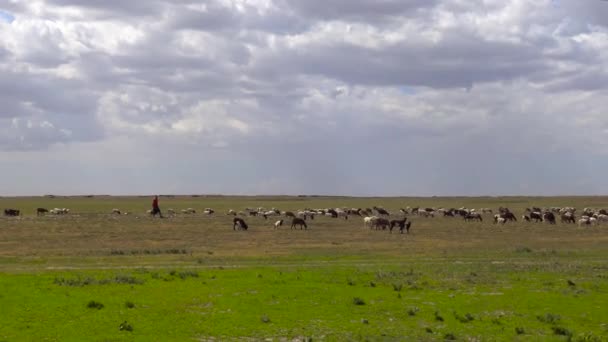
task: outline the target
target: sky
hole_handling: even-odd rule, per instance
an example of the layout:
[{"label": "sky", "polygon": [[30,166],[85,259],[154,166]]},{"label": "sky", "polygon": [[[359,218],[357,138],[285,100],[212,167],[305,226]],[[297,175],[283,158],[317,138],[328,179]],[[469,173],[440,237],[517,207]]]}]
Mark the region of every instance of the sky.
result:
[{"label": "sky", "polygon": [[302,194],[367,196],[598,195],[608,194],[608,2],[597,0],[190,0],[103,1],[91,0],[0,0],[0,195],[87,194]]}]

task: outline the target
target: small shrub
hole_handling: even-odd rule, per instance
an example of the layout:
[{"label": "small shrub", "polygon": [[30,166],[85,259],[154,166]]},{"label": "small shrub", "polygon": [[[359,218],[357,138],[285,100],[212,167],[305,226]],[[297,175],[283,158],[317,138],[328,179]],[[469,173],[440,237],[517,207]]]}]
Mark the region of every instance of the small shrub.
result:
[{"label": "small shrub", "polygon": [[432,328],[428,327],[424,329],[426,330],[425,331],[430,334],[434,333],[433,332]]},{"label": "small shrub", "polygon": [[261,316],[261,321],[264,323],[269,323],[271,322],[270,318],[266,315],[262,315],[264,316]]},{"label": "small shrub", "polygon": [[521,335],[525,334],[525,329],[521,327],[517,327],[516,326],[515,331],[517,335]]},{"label": "small shrub", "polygon": [[135,306],[135,304],[134,303],[130,301],[126,301],[125,303],[125,307],[129,308],[130,309],[134,308]]},{"label": "small shrub", "polygon": [[402,290],[403,286],[403,284],[399,283],[400,284],[394,283],[392,284],[394,291],[399,292]]},{"label": "small shrub", "polygon": [[602,342],[602,340],[600,337],[596,336],[592,333],[584,333],[580,335],[573,339],[574,342]]},{"label": "small shrub", "polygon": [[143,280],[127,275],[116,275],[114,279],[114,283],[119,284],[143,284],[144,282]]},{"label": "small shrub", "polygon": [[119,330],[122,331],[129,331],[129,332],[133,331],[133,327],[126,321],[125,321],[119,325]]},{"label": "small shrub", "polygon": [[470,322],[474,320],[474,316],[469,313],[467,313],[463,316],[462,316],[456,312],[454,312],[454,317],[459,321],[462,323],[466,323]]},{"label": "small shrub", "polygon": [[550,324],[554,324],[560,321],[561,320],[561,316],[550,313],[548,313],[544,315],[538,315],[537,318],[539,321],[545,323]]},{"label": "small shrub", "polygon": [[525,247],[520,247],[516,249],[516,252],[521,253],[531,253],[532,251],[533,250],[529,248],[524,246]]},{"label": "small shrub", "polygon": [[370,286],[371,287],[376,287],[376,284],[372,281],[371,280],[369,284]]},{"label": "small shrub", "polygon": [[199,274],[197,272],[193,271],[182,271],[178,273],[179,278],[183,280],[189,277],[196,278],[200,277],[199,276]]},{"label": "small shrub", "polygon": [[355,282],[351,279],[348,279],[347,282],[348,285],[351,286],[355,286]]},{"label": "small shrub", "polygon": [[414,316],[418,313],[419,309],[418,307],[412,307],[407,310],[408,315],[410,316]]},{"label": "small shrub", "polygon": [[435,311],[434,316],[435,316],[435,320],[438,321],[443,322],[444,320],[444,319],[439,312],[440,311]]},{"label": "small shrub", "polygon": [[447,333],[444,335],[444,339],[448,341],[452,341],[456,340],[456,336],[452,333]]},{"label": "small shrub", "polygon": [[367,319],[363,319],[360,321],[364,324],[369,324],[369,321]]},{"label": "small shrub", "polygon": [[566,336],[570,337],[572,336],[572,332],[565,328],[557,326],[553,326],[555,327],[552,327],[552,330],[555,335]]},{"label": "small shrub", "polygon": [[103,308],[105,306],[102,303],[91,300],[87,305],[87,307],[93,309],[97,309],[99,310]]},{"label": "small shrub", "polygon": [[353,304],[356,305],[361,306],[366,304],[364,300],[358,297],[354,297],[353,300]]}]

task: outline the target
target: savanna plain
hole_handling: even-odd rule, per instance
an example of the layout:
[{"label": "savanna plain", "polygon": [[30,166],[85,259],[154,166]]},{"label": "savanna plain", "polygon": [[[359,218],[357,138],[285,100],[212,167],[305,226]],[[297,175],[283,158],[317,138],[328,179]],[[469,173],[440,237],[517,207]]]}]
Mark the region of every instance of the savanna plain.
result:
[{"label": "savanna plain", "polygon": [[[368,341],[608,341],[608,225],[581,226],[559,222],[555,225],[519,221],[496,226],[490,213],[483,216],[483,222],[467,222],[457,217],[425,218],[409,215],[412,225],[409,234],[364,228],[362,218],[350,215],[349,220],[318,216],[308,221],[308,230],[291,230],[289,220],[277,230],[272,224],[279,218],[245,217],[250,229],[234,232],[228,210],[261,207],[292,211],[307,208],[362,208],[382,206],[399,219],[399,207],[491,208],[508,207],[520,218],[526,207],[608,208],[608,197],[559,197],[397,198],[160,196],[161,211],[173,207],[179,215],[164,219],[148,217],[152,197],[83,197],[0,198],[0,208],[21,209],[21,217],[0,217],[0,341]],[[36,216],[36,207],[71,209],[69,214]],[[198,213],[186,216],[178,211],[189,207]],[[201,215],[203,208],[214,208],[214,215]],[[112,215],[114,207],[131,215]]]}]

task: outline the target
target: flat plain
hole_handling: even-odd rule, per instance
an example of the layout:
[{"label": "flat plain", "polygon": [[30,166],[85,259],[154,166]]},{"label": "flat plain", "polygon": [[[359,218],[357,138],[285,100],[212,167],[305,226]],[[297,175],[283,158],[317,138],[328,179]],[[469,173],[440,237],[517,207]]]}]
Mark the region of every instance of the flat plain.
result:
[{"label": "flat plain", "polygon": [[[368,340],[477,341],[608,341],[608,225],[586,226],[520,222],[494,225],[491,214],[484,215],[484,222],[466,222],[461,218],[433,218],[409,217],[413,223],[410,235],[365,229],[361,217],[350,216],[348,220],[323,217],[308,220],[309,230],[291,230],[288,224],[275,230],[272,224],[279,218],[244,217],[251,229],[234,232],[228,210],[260,207],[294,211],[305,208],[362,208],[382,205],[396,216],[400,207],[491,208],[508,207],[520,217],[526,207],[608,208],[608,197],[515,197],[409,198],[160,196],[161,210],[195,208],[198,214],[161,219],[146,216],[152,198],[148,196],[126,197],[70,197],[0,198],[0,208],[21,209],[22,217],[0,219],[0,341],[216,341],[231,340],[320,341]],[[37,217],[35,208],[70,208],[69,215]],[[212,208],[217,212],[211,216],[201,214],[203,208]],[[131,215],[111,215],[113,207]]]}]

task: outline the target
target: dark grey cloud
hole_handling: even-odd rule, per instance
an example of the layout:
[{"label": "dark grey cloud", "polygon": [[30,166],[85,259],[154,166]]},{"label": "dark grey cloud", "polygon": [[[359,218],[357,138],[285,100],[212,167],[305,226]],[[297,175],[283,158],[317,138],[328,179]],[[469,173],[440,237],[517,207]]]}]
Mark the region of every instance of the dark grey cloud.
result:
[{"label": "dark grey cloud", "polygon": [[436,0],[412,0],[408,1],[394,0],[379,0],[375,1],[357,0],[336,0],[332,1],[314,0],[279,0],[276,3],[285,8],[291,9],[300,16],[320,20],[351,20],[368,22],[391,19],[400,19],[403,15],[414,14],[423,9],[431,9],[440,2]]}]

